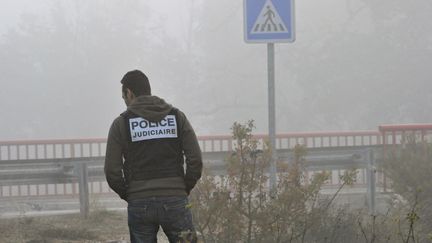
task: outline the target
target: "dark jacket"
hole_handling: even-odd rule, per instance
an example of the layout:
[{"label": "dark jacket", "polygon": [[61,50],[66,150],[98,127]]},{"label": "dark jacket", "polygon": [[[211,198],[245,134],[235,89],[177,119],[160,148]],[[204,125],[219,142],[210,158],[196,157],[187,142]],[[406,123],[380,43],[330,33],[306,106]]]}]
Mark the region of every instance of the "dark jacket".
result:
[{"label": "dark jacket", "polygon": [[[200,148],[194,131],[186,117],[181,111],[174,109],[162,99],[155,96],[139,96],[134,101],[127,109],[127,113],[143,118],[151,122],[159,122],[175,110],[178,128],[178,143],[185,156],[186,168],[185,174],[176,176],[170,175],[166,177],[156,176],[157,178],[142,179],[148,177],[143,177],[126,181],[125,168],[133,168],[124,164],[125,155],[130,154],[131,142],[131,136],[130,131],[124,116],[117,117],[112,124],[109,133],[107,143],[105,163],[105,174],[109,185],[122,199],[129,200],[142,198],[152,196],[176,196],[187,195],[201,176],[202,166],[202,158]],[[161,149],[154,149],[150,152],[146,151],[153,158],[160,158],[160,161],[152,161],[155,163],[166,164],[165,159],[168,153]],[[128,164],[145,163],[145,159],[138,161],[128,161]],[[135,143],[133,148],[136,149],[138,143]],[[140,167],[145,169],[145,165]]]}]

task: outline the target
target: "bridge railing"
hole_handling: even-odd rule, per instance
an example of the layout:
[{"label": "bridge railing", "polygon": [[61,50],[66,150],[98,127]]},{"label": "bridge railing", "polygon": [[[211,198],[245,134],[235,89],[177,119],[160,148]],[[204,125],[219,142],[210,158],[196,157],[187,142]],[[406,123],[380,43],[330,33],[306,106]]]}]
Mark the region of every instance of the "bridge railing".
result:
[{"label": "bridge railing", "polygon": [[406,143],[408,138],[413,137],[419,141],[432,142],[432,124],[404,124],[400,125],[383,125],[379,126],[379,131],[383,139],[383,143],[386,147],[400,145]]},{"label": "bridge railing", "polygon": [[[291,149],[298,144],[302,144],[310,148],[337,147],[353,146],[386,145],[395,145],[403,143],[409,134],[413,134],[425,141],[432,142],[432,124],[406,124],[404,125],[383,125],[379,126],[379,131],[311,132],[284,133],[276,135],[276,147],[279,149]],[[102,138],[90,138],[88,139],[75,139],[41,140],[17,141],[0,141],[0,160],[16,160],[39,159],[67,158],[90,157],[105,156],[106,139]],[[200,146],[203,152],[221,152],[232,151],[236,141],[229,135],[223,135],[219,136],[198,136]],[[268,140],[268,135],[258,134],[253,136],[259,140],[261,144]]]},{"label": "bridge railing", "polygon": [[32,160],[43,159],[70,158],[95,157],[105,156],[106,143],[106,139],[93,139],[69,139],[39,140],[17,141],[0,141],[0,161],[9,160]]},{"label": "bridge railing", "polygon": [[[379,127],[379,131],[331,132],[305,132],[277,134],[276,145],[278,149],[291,149],[297,144],[303,144],[310,148],[370,146],[384,144],[384,150],[385,146],[401,144],[406,136],[413,134],[428,142],[432,142],[432,124],[418,124],[414,125],[384,125]],[[47,160],[103,157],[105,155],[106,143],[106,139],[59,139],[55,140],[5,141],[0,141],[0,166],[6,167],[18,170],[19,168],[7,167],[10,165],[16,164],[16,160],[22,162],[22,166],[28,166],[32,164],[30,168],[37,166],[40,170],[42,167],[38,163]],[[13,185],[9,187],[0,187],[0,196],[7,196],[21,195],[20,191],[27,191],[29,195],[31,190],[38,194],[46,191],[49,195],[53,190],[55,195],[57,191],[66,193],[75,194],[76,190],[76,185],[54,185],[57,183],[47,183],[44,185]],[[199,136],[199,143],[204,153],[213,152],[223,152],[232,151],[236,142],[231,136],[227,135],[221,136]],[[101,181],[95,181],[90,183],[96,183],[89,189],[93,192],[107,193],[111,192],[106,186],[102,177]],[[268,139],[267,135],[258,134],[253,136],[263,144]],[[58,165],[54,164],[56,170],[63,171],[69,167],[65,166],[57,168]],[[336,175],[329,184],[336,184],[339,182]],[[381,177],[376,181],[383,181],[384,186],[386,182],[384,175],[378,175]],[[364,171],[358,179],[360,185],[364,178]]]},{"label": "bridge railing", "polygon": [[[106,139],[100,138],[73,139],[14,141],[0,141],[0,160],[22,160],[45,159],[66,158],[99,157],[105,155],[106,143]],[[296,133],[290,133],[278,134],[276,137],[276,147],[279,149],[291,149],[297,144],[302,144],[310,148],[353,146],[361,146],[381,144],[381,134],[376,131],[358,131],[356,132],[318,132]],[[220,136],[198,136],[200,146],[203,152],[221,152],[232,151],[236,141],[230,135],[224,135]],[[259,134],[254,136],[259,141],[262,146],[268,138],[268,135]]]},{"label": "bridge railing", "polygon": [[[306,132],[290,133],[276,134],[276,149],[292,149],[298,144],[306,145],[309,148],[339,147],[354,146],[362,146],[377,145],[381,144],[381,134],[377,131],[362,131],[350,132]],[[235,145],[236,141],[231,137],[233,136],[203,136],[199,137],[199,143],[203,152],[210,152],[231,151]],[[268,140],[268,135],[258,134],[253,137],[258,140],[262,146]]]}]

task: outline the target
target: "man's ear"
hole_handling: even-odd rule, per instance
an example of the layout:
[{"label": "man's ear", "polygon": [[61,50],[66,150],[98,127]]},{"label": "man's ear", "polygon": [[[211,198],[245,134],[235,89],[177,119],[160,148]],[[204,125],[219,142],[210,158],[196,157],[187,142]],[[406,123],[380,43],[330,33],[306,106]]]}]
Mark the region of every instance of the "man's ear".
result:
[{"label": "man's ear", "polygon": [[129,99],[133,99],[135,96],[133,92],[128,88],[126,88],[126,94]]}]

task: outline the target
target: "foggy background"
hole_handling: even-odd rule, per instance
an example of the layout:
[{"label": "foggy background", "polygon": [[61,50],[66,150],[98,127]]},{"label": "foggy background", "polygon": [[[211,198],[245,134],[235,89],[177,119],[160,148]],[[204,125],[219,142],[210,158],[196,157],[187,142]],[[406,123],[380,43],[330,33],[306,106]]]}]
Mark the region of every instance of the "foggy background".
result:
[{"label": "foggy background", "polygon": [[[221,0],[215,1],[193,0],[91,0],[1,0],[0,13],[0,140],[26,139],[73,138],[106,137],[110,124],[125,108],[121,95],[120,79],[128,70],[141,69],[149,77],[154,95],[160,96],[186,113],[198,135],[228,134],[233,122],[255,119],[258,133],[267,133],[267,62],[266,44],[246,44],[243,39],[243,0]],[[432,3],[427,0],[406,1],[400,0],[328,0],[324,1],[296,0],[296,42],[291,44],[281,43],[275,45],[276,69],[276,102],[277,132],[340,130],[376,130],[379,124],[389,123],[431,122],[432,95],[431,90],[432,32]]]}]

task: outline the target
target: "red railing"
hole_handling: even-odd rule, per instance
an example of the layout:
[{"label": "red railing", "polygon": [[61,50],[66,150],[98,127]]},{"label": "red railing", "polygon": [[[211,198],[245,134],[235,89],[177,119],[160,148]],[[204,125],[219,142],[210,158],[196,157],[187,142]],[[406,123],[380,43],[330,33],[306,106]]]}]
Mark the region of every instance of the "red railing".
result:
[{"label": "red railing", "polygon": [[0,141],[0,160],[18,160],[41,159],[64,158],[91,157],[105,156],[106,139],[54,139],[52,140],[38,140],[16,141]]},{"label": "red railing", "polygon": [[[299,132],[278,134],[276,137],[276,147],[279,149],[291,149],[297,144],[301,144],[305,145],[309,148],[331,147],[352,146],[364,146],[381,144],[381,137],[379,132],[375,131],[356,131],[352,132],[346,131],[348,132]],[[234,143],[232,136],[226,136],[200,136],[199,141],[202,151],[206,152],[231,151]],[[268,135],[258,134],[254,136],[261,144],[268,139]]]},{"label": "red railing", "polygon": [[[90,138],[88,139],[65,139],[43,140],[11,141],[0,141],[0,160],[16,160],[39,159],[66,158],[89,157],[97,157],[105,155],[106,139],[96,138],[97,139]],[[292,148],[297,144],[305,144],[308,148],[327,147],[354,146],[376,145],[381,143],[380,133],[375,131],[357,131],[355,132],[303,132],[278,134],[276,138],[276,145],[278,149],[288,149]],[[235,142],[231,136],[227,135],[220,136],[198,136],[200,146],[203,152],[218,152],[231,151]],[[258,134],[254,136],[262,144],[268,139],[267,135]]]},{"label": "red railing", "polygon": [[[422,140],[426,140],[432,133],[432,124],[408,124],[404,125],[383,125],[379,126],[379,131],[350,131],[310,132],[298,132],[278,134],[276,137],[276,147],[279,149],[288,149],[292,148],[297,144],[302,144],[310,148],[357,146],[400,144],[408,134],[417,134]],[[89,138],[87,139],[65,139],[43,140],[9,141],[0,141],[0,160],[15,160],[38,159],[63,158],[90,157],[105,156],[106,139],[102,138]],[[216,152],[231,151],[235,142],[231,136],[227,135],[219,136],[198,136],[200,146],[203,152]],[[268,135],[258,134],[254,136],[262,144],[268,139]]]},{"label": "red railing", "polygon": [[379,130],[383,139],[383,145],[395,145],[404,143],[409,136],[413,136],[418,139],[422,141],[426,141],[430,142],[432,133],[432,124],[403,124],[399,125],[383,125],[379,126]]},{"label": "red railing", "polygon": [[[402,143],[405,137],[411,134],[418,136],[423,140],[431,141],[432,129],[432,124],[408,124],[406,125],[385,125],[379,126],[379,131],[306,132],[301,132],[278,134],[276,138],[276,145],[278,149],[288,149],[292,148],[297,144],[304,144],[309,148],[342,147],[357,146],[390,145],[394,145]],[[9,141],[0,141],[0,160],[4,161],[9,160],[22,160],[64,158],[101,157],[105,155],[106,139],[101,138],[93,139],[65,139],[43,140]],[[0,186],[0,197],[45,196],[69,195],[74,196],[77,194],[77,183],[71,183],[67,184],[50,184],[20,185]],[[230,135],[223,135],[221,136],[198,136],[199,143],[203,152],[220,152],[231,151],[236,143]],[[95,193],[99,194],[108,193],[112,193],[104,180],[90,182],[90,193]],[[326,185],[331,186],[340,184],[339,176],[342,170],[332,171],[332,176]],[[361,185],[365,183],[365,171],[361,170],[357,177],[358,181],[356,184]],[[268,139],[268,135],[258,134],[253,136],[262,143]],[[377,181],[385,185],[385,179],[382,174],[377,174]],[[313,172],[306,172],[309,177]]]}]

